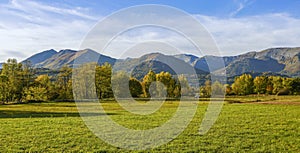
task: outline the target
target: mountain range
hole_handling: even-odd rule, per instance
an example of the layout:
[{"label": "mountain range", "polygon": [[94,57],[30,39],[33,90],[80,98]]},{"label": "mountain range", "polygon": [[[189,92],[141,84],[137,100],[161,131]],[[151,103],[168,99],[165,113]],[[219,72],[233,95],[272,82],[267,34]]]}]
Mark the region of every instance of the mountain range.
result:
[{"label": "mountain range", "polygon": [[[216,72],[216,74],[223,72],[224,68],[226,70],[227,76],[231,77],[245,73],[269,73],[289,76],[292,77],[300,76],[300,47],[295,48],[272,48],[257,52],[250,52],[235,56],[226,56],[222,57],[216,56],[207,56],[199,57],[187,54],[170,55],[166,55],[159,53],[155,53],[147,54],[137,58],[116,59],[108,56],[102,55],[97,52],[90,49],[81,50],[77,51],[68,49],[57,51],[53,50],[53,49],[41,52],[30,57],[23,61],[31,61],[31,63],[34,67],[39,68],[58,69],[64,66],[72,66],[75,60],[80,59],[80,63],[89,63],[91,58],[99,57],[98,62],[100,65],[106,62],[114,65],[114,70],[123,70],[129,72],[134,76],[138,78],[143,76],[151,69],[157,73],[161,71],[167,71],[173,74],[183,73],[188,73],[194,70],[197,74],[201,74],[205,75],[209,74],[209,70]],[[208,68],[207,59],[209,59],[213,61],[222,59],[224,60],[225,68],[214,65]]]},{"label": "mountain range", "polygon": [[96,57],[101,56],[98,61],[99,64],[103,64],[106,62],[113,64],[117,60],[115,59],[107,56],[101,55],[95,51],[88,49],[78,51],[67,49],[61,50],[58,52],[52,49],[51,50],[47,50],[34,55],[30,57],[23,61],[30,61],[33,66],[33,67],[38,68],[59,69],[64,66],[73,66],[75,60],[80,59],[82,63],[87,63],[91,62],[90,58],[92,57]]}]

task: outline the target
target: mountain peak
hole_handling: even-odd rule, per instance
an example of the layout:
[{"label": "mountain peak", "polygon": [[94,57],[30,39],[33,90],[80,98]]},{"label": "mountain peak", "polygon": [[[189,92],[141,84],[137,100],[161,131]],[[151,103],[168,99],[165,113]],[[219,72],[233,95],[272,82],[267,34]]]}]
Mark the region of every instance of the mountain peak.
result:
[{"label": "mountain peak", "polygon": [[61,54],[72,53],[76,53],[77,51],[69,49],[62,49],[64,50],[60,50],[59,53]]},{"label": "mountain peak", "polygon": [[97,52],[89,48],[87,48],[79,51],[92,52]]},{"label": "mountain peak", "polygon": [[157,58],[166,56],[168,56],[161,53],[157,52],[153,52],[155,53],[150,53],[142,56],[139,58],[145,61],[146,60],[156,60]]},{"label": "mountain peak", "polygon": [[25,61],[29,61],[34,65],[35,65],[42,62],[56,54],[57,54],[57,51],[53,49],[49,49],[51,50],[47,50],[34,55],[23,61],[23,62]]},{"label": "mountain peak", "polygon": [[156,56],[165,55],[163,54],[158,52],[154,52],[152,53],[146,54],[143,56]]},{"label": "mountain peak", "polygon": [[44,53],[46,52],[51,53],[57,53],[57,51],[53,49],[48,49],[50,50],[46,50],[41,53],[45,52]]},{"label": "mountain peak", "polygon": [[194,63],[200,58],[196,56],[191,54],[178,54],[173,57],[175,57],[184,61],[187,63],[192,64],[190,65],[194,65]]}]

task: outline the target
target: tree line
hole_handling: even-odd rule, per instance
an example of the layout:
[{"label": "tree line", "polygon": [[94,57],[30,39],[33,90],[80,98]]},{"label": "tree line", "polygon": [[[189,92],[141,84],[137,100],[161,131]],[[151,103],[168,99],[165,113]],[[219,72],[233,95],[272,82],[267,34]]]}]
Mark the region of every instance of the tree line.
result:
[{"label": "tree line", "polygon": [[[181,90],[185,88],[189,88],[187,80],[183,75],[181,75],[175,78],[168,72],[161,72],[157,74],[151,70],[140,80],[137,79],[122,71],[117,72],[113,72],[111,64],[106,63],[100,66],[95,63],[82,64],[79,68],[74,69],[78,75],[74,76],[77,81],[73,82],[73,86],[77,89],[82,87],[90,89],[88,90],[83,90],[75,91],[74,93],[76,97],[92,97],[93,93],[96,92],[99,99],[116,98],[131,98],[129,97],[138,98],[160,97],[173,98],[177,98],[181,96]],[[94,81],[90,76],[95,75]],[[93,83],[95,83],[94,86],[96,87],[94,92]],[[85,75],[79,75],[83,73]]]},{"label": "tree line", "polygon": [[[81,86],[89,87],[94,83],[95,89],[74,92],[75,96],[87,97],[96,91],[98,99],[116,98],[114,97],[123,98],[133,97],[136,98],[162,97],[171,98],[179,98],[182,96],[190,96],[209,97],[213,94],[240,95],[259,94],[271,94],[275,95],[288,94],[300,94],[300,78],[289,78],[277,76],[258,76],[254,78],[249,74],[245,74],[235,77],[233,84],[222,84],[218,81],[212,82],[208,79],[204,84],[200,86],[200,91],[188,83],[187,77],[183,75],[172,76],[169,72],[164,72],[156,73],[151,70],[140,80],[130,76],[125,72],[121,72],[113,73],[111,65],[107,63],[100,65],[88,63],[83,65],[78,68],[73,69],[66,66],[62,67],[56,75],[42,74],[38,74],[29,62],[18,63],[16,59],[9,59],[3,66],[0,75],[0,102],[37,102],[35,101],[73,100],[73,86]],[[72,71],[74,70],[84,74],[88,74],[87,70],[94,70],[94,79],[92,83],[90,78],[79,78],[77,82],[72,82]],[[90,75],[82,75],[86,77],[90,77]],[[128,90],[130,92],[124,92]]]},{"label": "tree line", "polygon": [[300,94],[300,78],[290,78],[278,76],[258,76],[254,78],[249,74],[243,74],[243,75],[236,77],[233,84],[230,86],[226,85],[226,94],[246,95],[253,94],[263,94],[282,95],[296,95]]},{"label": "tree line", "polygon": [[62,67],[58,74],[54,76],[50,76],[46,74],[36,76],[36,70],[31,65],[29,61],[26,61],[22,63],[18,63],[16,59],[8,59],[6,63],[3,64],[0,74],[0,102],[4,103],[5,102],[32,102],[37,101],[60,100],[64,100],[73,99],[72,86],[72,81],[71,77],[72,73],[72,69],[68,67]]}]

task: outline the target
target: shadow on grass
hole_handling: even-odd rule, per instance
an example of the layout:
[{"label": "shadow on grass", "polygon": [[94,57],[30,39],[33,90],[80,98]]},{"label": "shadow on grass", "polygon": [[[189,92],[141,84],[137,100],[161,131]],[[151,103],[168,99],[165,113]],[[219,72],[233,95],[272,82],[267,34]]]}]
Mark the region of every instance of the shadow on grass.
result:
[{"label": "shadow on grass", "polygon": [[[80,117],[80,114],[77,112],[42,112],[26,111],[22,111],[16,110],[18,111],[10,110],[1,110],[0,113],[0,119],[3,118],[41,118],[64,117]],[[117,113],[105,113],[107,114],[99,113],[85,113],[82,115],[87,116],[95,116],[112,115],[117,115]]]}]

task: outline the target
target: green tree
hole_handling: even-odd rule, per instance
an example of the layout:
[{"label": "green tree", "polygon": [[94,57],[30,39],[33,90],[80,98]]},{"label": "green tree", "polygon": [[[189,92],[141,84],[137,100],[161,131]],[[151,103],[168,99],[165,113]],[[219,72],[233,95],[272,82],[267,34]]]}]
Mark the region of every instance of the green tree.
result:
[{"label": "green tree", "polygon": [[292,90],[292,88],[291,84],[294,79],[292,78],[284,78],[282,84],[285,89]]},{"label": "green tree", "polygon": [[272,82],[271,77],[268,77],[268,80],[266,88],[266,94],[272,94],[273,90],[273,86]]},{"label": "green tree", "polygon": [[264,76],[258,76],[253,80],[254,86],[254,92],[256,92],[258,94],[262,94],[266,93],[267,89],[268,81],[269,83],[268,77]]},{"label": "green tree", "polygon": [[143,93],[143,89],[142,84],[138,80],[134,78],[130,78],[129,82],[129,86],[130,92],[132,97],[140,97]]},{"label": "green tree", "polygon": [[22,65],[22,69],[23,69],[21,73],[22,87],[25,88],[29,88],[32,84],[33,82],[34,84],[34,70],[32,65],[30,61],[26,60],[27,61],[24,61]]},{"label": "green tree", "polygon": [[251,75],[249,74],[243,74],[243,75],[236,77],[234,83],[232,84],[232,88],[235,94],[240,95],[248,95],[253,93],[253,88],[254,84],[253,83],[253,79]]},{"label": "green tree", "polygon": [[36,86],[40,86],[45,88],[48,89],[51,85],[50,77],[47,75],[42,75],[38,76],[35,80],[36,84]]},{"label": "green tree", "polygon": [[[57,77],[56,86],[55,88],[58,93],[58,99],[63,100],[71,100],[73,99],[72,84],[72,68],[71,68],[67,66],[63,66],[60,70],[60,72]],[[82,72],[84,74],[88,72]]]},{"label": "green tree", "polygon": [[[170,97],[174,97],[174,90],[176,86],[176,81],[169,72],[161,72],[158,74],[156,74],[156,81],[161,82],[166,88],[167,92],[167,96]],[[162,91],[164,87],[160,86],[157,87],[160,89],[157,90],[159,93],[160,94],[164,92]],[[157,96],[162,97],[162,95],[159,95]]]},{"label": "green tree", "polygon": [[8,89],[9,84],[8,80],[9,81],[8,77],[4,75],[0,75],[0,101],[3,103],[8,101],[9,92]]},{"label": "green tree", "polygon": [[292,90],[292,88],[291,84],[293,79],[289,78],[287,78],[279,76],[271,76],[270,79],[270,81],[272,85],[272,94],[277,94],[280,92],[278,91],[288,90]]},{"label": "green tree", "polygon": [[110,64],[106,63],[104,65],[100,66],[96,66],[95,79],[96,89],[98,98],[101,99],[105,98],[109,98],[113,97],[112,87],[111,86],[112,68]]},{"label": "green tree", "polygon": [[229,84],[225,84],[224,86],[225,90],[225,94],[227,95],[231,95],[233,91],[231,86]]},{"label": "green tree", "polygon": [[273,87],[272,94],[277,94],[280,90],[284,88],[283,85],[283,78],[279,76],[274,76],[270,77],[271,79],[271,80]]},{"label": "green tree", "polygon": [[17,60],[15,59],[8,59],[6,63],[3,64],[2,75],[7,76],[8,80],[8,83],[7,90],[9,94],[7,96],[7,100],[10,101],[21,101],[23,88],[22,75],[22,64],[17,62]]},{"label": "green tree", "polygon": [[39,86],[32,86],[34,87],[29,87],[27,90],[27,88],[24,90],[25,98],[26,101],[31,102],[31,101],[36,102],[48,101],[49,100],[48,97],[48,92],[46,88]]},{"label": "green tree", "polygon": [[128,74],[127,73],[123,71],[118,71],[120,72],[115,72],[112,76],[112,88],[115,98],[127,98],[131,97],[129,87],[129,82],[130,78]]},{"label": "green tree", "polygon": [[175,99],[176,98],[180,98],[178,97],[190,94],[189,93],[184,91],[188,91],[183,88],[184,90],[182,92],[182,88],[181,89],[180,85],[177,84],[175,87],[174,91],[173,91]]},{"label": "green tree", "polygon": [[148,97],[150,96],[149,90],[149,86],[150,88],[151,83],[156,81],[156,75],[154,71],[150,70],[144,77],[142,82],[144,93],[145,95],[143,96]]},{"label": "green tree", "polygon": [[192,92],[191,93],[191,88],[186,77],[183,75],[179,75],[178,77],[178,81],[180,85],[178,87],[178,85],[176,86],[174,91],[175,97],[179,97],[180,96],[180,92],[181,92],[181,96],[187,96],[191,94]]},{"label": "green tree", "polygon": [[96,76],[95,71],[97,64],[98,63],[88,63],[80,65],[76,68],[73,69],[74,75],[73,73],[74,82],[70,81],[69,82],[70,86],[66,86],[71,88],[71,84],[76,90],[73,91],[73,92],[76,97],[76,99],[86,100],[88,99],[92,99],[96,98],[94,93],[98,93],[96,91]]},{"label": "green tree", "polygon": [[292,80],[290,84],[292,91],[294,94],[300,94],[300,78],[296,78]]},{"label": "green tree", "polygon": [[225,88],[223,84],[218,81],[215,81],[211,86],[211,90],[214,95],[219,96],[224,96],[225,94]]},{"label": "green tree", "polygon": [[30,87],[25,87],[23,91],[23,99],[29,102],[33,101],[37,102],[42,101],[47,101],[51,99],[51,87],[50,89],[51,84],[50,77],[47,75],[40,75],[35,79],[35,83]]},{"label": "green tree", "polygon": [[202,85],[200,88],[200,97],[202,97],[206,98],[210,97],[212,92],[211,81],[210,80],[206,80],[203,87]]}]

